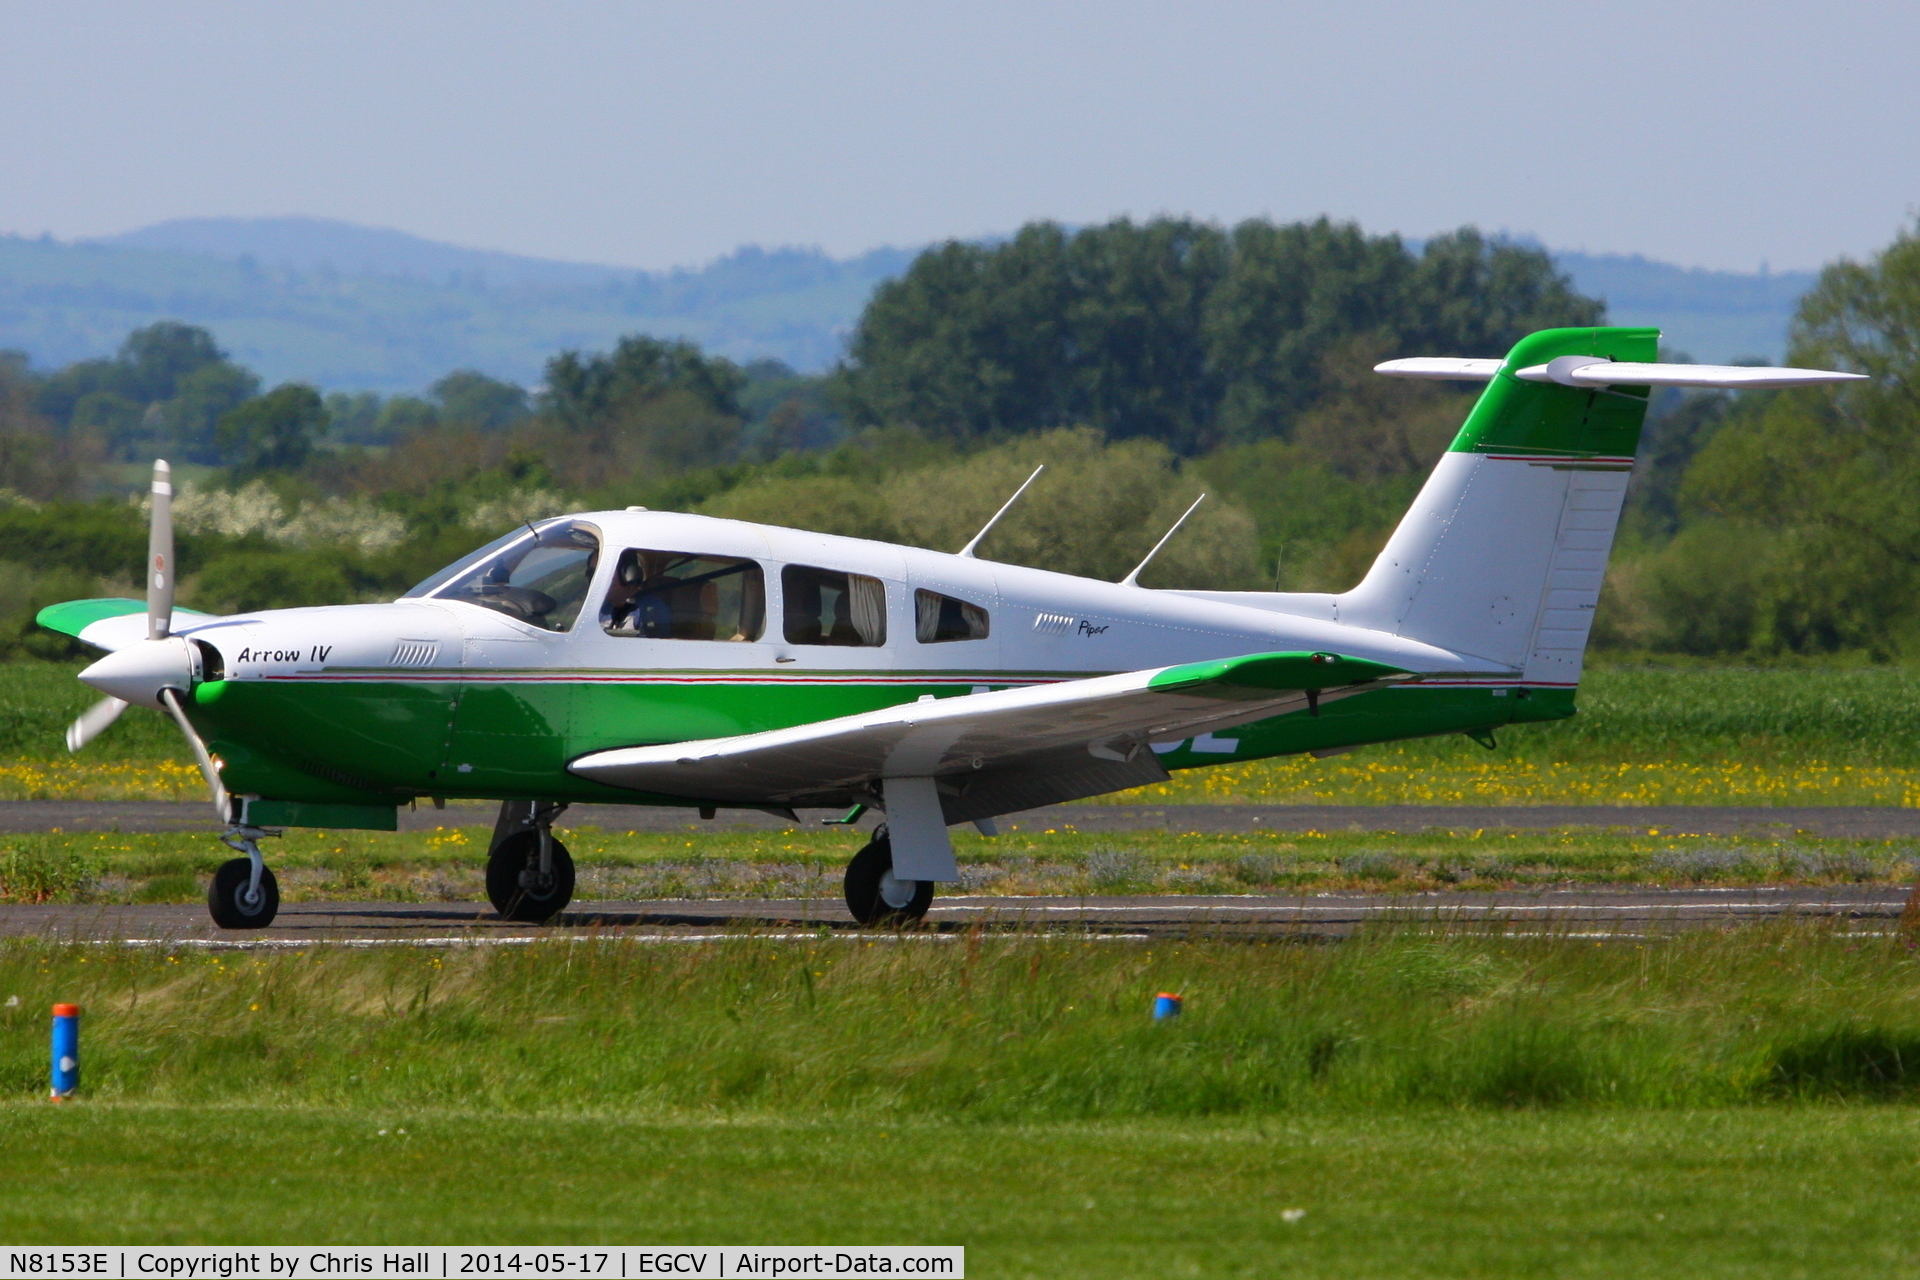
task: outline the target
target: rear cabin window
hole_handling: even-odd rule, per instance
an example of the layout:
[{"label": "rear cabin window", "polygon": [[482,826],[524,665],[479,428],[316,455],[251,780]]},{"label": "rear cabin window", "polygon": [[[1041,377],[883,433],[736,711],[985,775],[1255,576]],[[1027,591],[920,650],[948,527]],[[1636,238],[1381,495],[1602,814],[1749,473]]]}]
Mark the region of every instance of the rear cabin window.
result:
[{"label": "rear cabin window", "polygon": [[989,635],[989,616],[985,609],[960,599],[919,588],[915,593],[916,637],[920,643],[929,643],[983,639]]},{"label": "rear cabin window", "polygon": [[782,570],[785,639],[790,643],[808,645],[879,646],[886,643],[886,594],[881,580],[869,576],[806,566],[788,566]]},{"label": "rear cabin window", "polygon": [[765,589],[762,568],[752,560],[674,552],[630,549],[620,555],[600,618],[607,634],[648,638],[745,642],[758,640],[764,631]]}]

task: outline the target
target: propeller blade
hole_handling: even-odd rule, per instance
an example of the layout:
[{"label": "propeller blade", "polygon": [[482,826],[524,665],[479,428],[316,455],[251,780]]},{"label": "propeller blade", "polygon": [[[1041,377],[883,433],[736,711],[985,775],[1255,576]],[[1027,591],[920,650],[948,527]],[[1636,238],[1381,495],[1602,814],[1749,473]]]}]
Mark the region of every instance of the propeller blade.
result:
[{"label": "propeller blade", "polygon": [[101,732],[112,725],[129,703],[116,697],[108,697],[94,704],[81,714],[68,728],[65,736],[66,746],[70,753],[76,753]]},{"label": "propeller blade", "polygon": [[175,585],[174,544],[171,510],[172,489],[169,464],[163,460],[155,460],[151,489],[151,511],[147,565],[147,608],[150,639],[164,639],[169,635],[173,610]]},{"label": "propeller blade", "polygon": [[231,822],[229,798],[218,771],[204,743],[186,716],[181,700],[182,695],[177,689],[165,688],[160,691],[159,697],[171,714],[187,740],[197,763],[209,787],[210,794],[222,824]]}]

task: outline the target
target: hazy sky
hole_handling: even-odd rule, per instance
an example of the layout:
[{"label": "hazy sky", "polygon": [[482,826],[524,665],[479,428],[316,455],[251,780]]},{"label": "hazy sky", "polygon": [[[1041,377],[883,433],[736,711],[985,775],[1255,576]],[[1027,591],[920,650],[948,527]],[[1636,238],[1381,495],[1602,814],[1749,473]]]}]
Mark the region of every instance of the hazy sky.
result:
[{"label": "hazy sky", "polygon": [[647,267],[699,263],[744,243],[821,245],[835,254],[1006,230],[1036,216],[1079,222],[1171,212],[1214,218],[1333,216],[1418,236],[1466,223],[1536,235],[1555,248],[1639,253],[1689,264],[1742,269],[1803,267],[1881,246],[1920,207],[1920,6],[1912,3],[1368,4],[1108,3],[564,3],[86,4],[0,1],[0,230],[83,238],[180,216],[306,214],[392,227],[476,247]]}]

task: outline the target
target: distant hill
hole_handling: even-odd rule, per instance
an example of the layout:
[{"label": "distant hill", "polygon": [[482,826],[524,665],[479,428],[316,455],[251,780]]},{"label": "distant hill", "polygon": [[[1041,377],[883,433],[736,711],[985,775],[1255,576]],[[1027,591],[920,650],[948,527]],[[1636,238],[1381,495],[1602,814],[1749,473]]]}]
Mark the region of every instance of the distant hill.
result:
[{"label": "distant hill", "polygon": [[[301,379],[328,389],[417,390],[458,366],[532,385],[549,357],[564,348],[605,349],[626,332],[688,338],[739,361],[771,356],[807,373],[832,364],[874,285],[903,271],[917,250],[885,248],[842,261],[813,248],[743,248],[703,268],[655,272],[535,258],[448,245],[393,231],[318,218],[183,218],[91,243],[0,236],[0,348],[24,349],[42,368],[111,352],[131,329],[166,317],[206,326],[237,359],[270,382]],[[1788,318],[1812,274],[1749,275],[1688,269],[1634,257],[1558,254],[1582,291],[1606,298],[1615,322],[1660,324],[1670,345],[1703,360],[1782,355]]]},{"label": "distant hill", "polygon": [[1758,355],[1776,361],[1784,358],[1788,327],[1797,303],[1818,277],[1813,271],[1749,274],[1680,267],[1640,257],[1557,252],[1553,257],[1581,292],[1607,301],[1609,324],[1657,326],[1664,331],[1663,345],[1709,364]]},{"label": "distant hill", "polygon": [[92,242],[108,246],[181,252],[232,261],[250,258],[260,265],[307,272],[394,277],[438,284],[481,283],[496,286],[577,286],[627,282],[645,274],[634,270],[527,257],[502,252],[478,250],[432,241],[400,231],[310,217],[176,219]]}]

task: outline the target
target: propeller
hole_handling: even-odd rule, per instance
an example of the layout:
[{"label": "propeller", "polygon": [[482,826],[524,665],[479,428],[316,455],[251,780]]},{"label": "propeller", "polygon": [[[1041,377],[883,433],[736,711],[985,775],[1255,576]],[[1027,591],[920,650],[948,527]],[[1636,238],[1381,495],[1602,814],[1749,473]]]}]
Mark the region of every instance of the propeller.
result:
[{"label": "propeller", "polygon": [[188,641],[171,635],[175,587],[170,471],[168,462],[155,460],[151,490],[151,513],[145,574],[149,638],[113,651],[81,672],[79,678],[108,695],[81,714],[66,730],[68,751],[75,753],[114,722],[131,702],[164,707],[181,730],[206,781],[221,822],[230,821],[229,798],[208,749],[186,716],[183,697],[193,686],[199,671],[198,654]]}]

